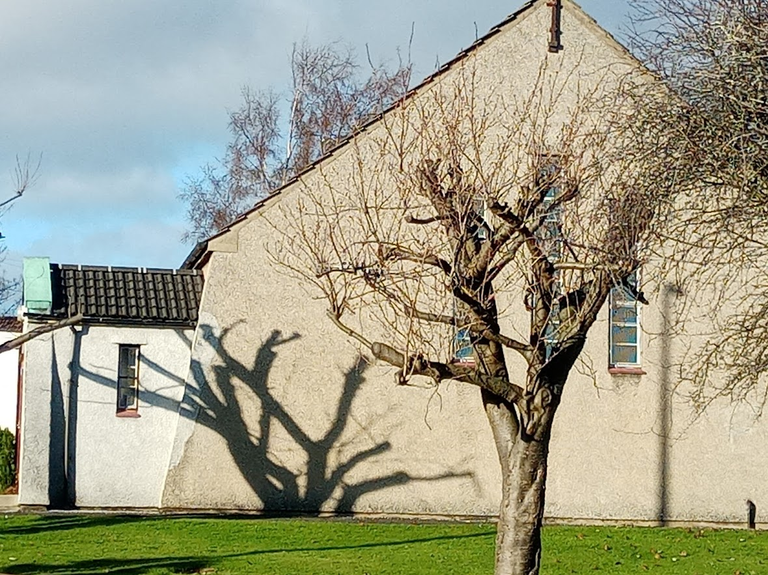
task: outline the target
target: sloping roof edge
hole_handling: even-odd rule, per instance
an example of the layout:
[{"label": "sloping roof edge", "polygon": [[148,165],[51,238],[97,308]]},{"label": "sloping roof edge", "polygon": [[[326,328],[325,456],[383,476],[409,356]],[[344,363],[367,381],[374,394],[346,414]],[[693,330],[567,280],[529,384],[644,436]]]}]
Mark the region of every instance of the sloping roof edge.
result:
[{"label": "sloping roof edge", "polygon": [[[215,234],[197,243],[181,265],[182,269],[193,269],[201,267],[207,260],[206,256],[209,252],[209,242],[228,233],[238,224],[260,209],[298,181],[301,177],[310,172],[326,161],[343,148],[354,138],[381,120],[384,116],[403,104],[423,89],[467,57],[536,5],[551,0],[528,0],[517,10],[511,13],[499,23],[490,28],[490,30],[422,80],[419,84],[410,89],[399,99],[383,111],[373,115],[363,124],[357,127],[346,137],[340,140],[334,147],[304,168],[267,196],[259,200],[249,209],[245,211]],[[622,43],[606,30],[574,0],[562,0],[565,4],[570,4],[585,23],[602,35],[620,53],[628,57],[639,65],[643,66]]]}]

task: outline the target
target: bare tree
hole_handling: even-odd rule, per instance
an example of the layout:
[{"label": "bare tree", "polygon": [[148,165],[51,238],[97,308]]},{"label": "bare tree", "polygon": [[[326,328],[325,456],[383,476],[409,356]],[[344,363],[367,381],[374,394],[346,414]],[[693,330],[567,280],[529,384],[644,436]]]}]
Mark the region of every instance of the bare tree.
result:
[{"label": "bare tree", "polygon": [[36,183],[39,177],[39,172],[42,161],[42,155],[38,156],[35,161],[29,152],[23,160],[16,156],[14,172],[13,173],[13,186],[14,190],[11,196],[0,202],[0,206],[3,210],[0,215],[6,211],[8,206],[15,201],[23,196],[23,195],[30,187]]},{"label": "bare tree", "polygon": [[[666,260],[687,293],[681,301],[699,316],[708,316],[709,328],[696,335],[702,344],[694,348],[679,377],[690,382],[695,405],[702,409],[718,398],[750,402],[760,414],[768,396],[768,259],[768,1],[756,0],[635,0],[633,43],[636,54],[670,87],[672,97],[657,99],[640,111],[647,122],[674,126],[674,137],[658,146],[654,157],[664,166],[663,179],[680,189],[678,218],[668,230],[675,257]],[[691,317],[685,310],[679,316]]]},{"label": "bare tree", "polygon": [[311,46],[306,41],[294,46],[291,61],[292,83],[286,104],[283,95],[270,91],[255,91],[247,87],[242,90],[243,101],[240,108],[230,114],[229,126],[231,137],[224,160],[203,167],[201,176],[187,181],[180,195],[188,205],[187,216],[191,226],[188,238],[198,240],[208,236],[224,227],[255,202],[269,194],[337,145],[355,129],[403,95],[407,89],[410,78],[410,67],[402,64],[393,73],[383,66],[371,66],[370,76],[361,80],[353,51],[336,44]]},{"label": "bare tree", "polygon": [[539,572],[547,460],[552,425],[568,375],[583,348],[587,334],[612,289],[619,287],[631,297],[644,300],[630,276],[658,246],[657,227],[666,220],[674,189],[652,184],[659,166],[648,156],[643,140],[656,142],[665,133],[651,134],[646,126],[634,123],[630,108],[602,89],[609,81],[580,86],[577,79],[544,67],[529,91],[516,95],[479,87],[475,74],[469,69],[406,101],[349,144],[348,155],[301,178],[298,198],[281,202],[284,214],[273,222],[281,240],[271,250],[274,260],[311,285],[327,300],[329,320],[378,359],[397,368],[397,383],[454,380],[479,387],[502,467],[503,489],[496,552],[497,574],[535,574]]},{"label": "bare tree", "polygon": [[[22,197],[26,191],[36,183],[39,177],[42,160],[42,155],[34,157],[29,152],[23,159],[16,155],[15,166],[12,174],[13,190],[10,195],[0,202],[0,219],[4,216],[16,201]],[[19,305],[19,291],[20,283],[19,279],[10,279],[3,274],[0,277],[0,310],[4,313],[14,313],[15,308]],[[0,248],[0,262],[5,259],[6,248],[4,244]]]}]

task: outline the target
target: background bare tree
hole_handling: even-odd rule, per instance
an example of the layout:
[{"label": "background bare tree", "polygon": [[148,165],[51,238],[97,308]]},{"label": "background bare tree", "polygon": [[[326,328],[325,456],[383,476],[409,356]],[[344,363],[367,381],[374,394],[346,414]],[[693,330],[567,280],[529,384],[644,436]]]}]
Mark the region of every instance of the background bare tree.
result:
[{"label": "background bare tree", "polygon": [[[16,156],[11,178],[12,186],[10,194],[0,201],[0,220],[4,217],[15,202],[23,196],[27,190],[33,186],[39,178],[42,155],[35,157],[29,152],[24,158]],[[3,272],[0,276],[0,314],[14,314],[21,301],[19,292],[20,288],[20,278],[9,278]],[[0,262],[4,261],[7,248],[4,244],[0,244]]]},{"label": "background bare tree", "polygon": [[651,100],[640,110],[647,122],[675,126],[675,136],[657,147],[656,157],[666,170],[662,173],[667,185],[675,185],[682,192],[676,225],[669,228],[669,239],[676,244],[675,257],[666,261],[673,266],[685,296],[680,299],[680,317],[707,316],[708,327],[690,335],[698,337],[701,343],[681,367],[680,380],[689,380],[696,406],[702,409],[718,398],[750,402],[760,414],[768,396],[768,162],[768,2],[764,0],[634,0],[633,51],[669,86],[674,97]]},{"label": "background bare tree", "polygon": [[295,203],[283,201],[284,214],[272,224],[281,236],[271,255],[293,274],[314,285],[327,302],[329,319],[377,358],[396,367],[398,383],[453,380],[480,387],[502,468],[503,491],[496,553],[497,574],[535,574],[539,571],[548,449],[553,420],[570,371],[583,348],[587,334],[612,289],[622,289],[627,297],[643,299],[630,277],[658,245],[657,226],[664,222],[674,189],[654,184],[659,167],[648,155],[642,139],[655,142],[665,134],[648,134],[644,125],[632,123],[630,110],[601,90],[610,81],[578,86],[576,78],[543,67],[529,92],[513,94],[479,88],[471,70],[410,99],[388,114],[362,138],[351,141],[344,166],[324,165],[299,180],[302,191]]},{"label": "background bare tree", "polygon": [[394,71],[371,64],[370,74],[362,79],[353,51],[338,44],[312,46],[305,42],[294,46],[291,61],[292,83],[288,96],[270,91],[255,91],[247,87],[242,90],[242,106],[230,114],[230,142],[223,160],[203,167],[201,176],[187,181],[179,196],[187,203],[187,216],[191,227],[188,239],[200,240],[219,230],[258,200],[270,193],[331,149],[369,118],[385,109],[407,90],[410,77],[410,67],[402,64]]}]

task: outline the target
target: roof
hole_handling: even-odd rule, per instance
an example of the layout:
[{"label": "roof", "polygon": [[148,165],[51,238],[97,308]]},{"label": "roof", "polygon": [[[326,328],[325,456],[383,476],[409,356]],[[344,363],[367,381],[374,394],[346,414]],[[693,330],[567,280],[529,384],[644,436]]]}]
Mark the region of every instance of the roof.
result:
[{"label": "roof", "polygon": [[[546,0],[527,0],[520,8],[512,13],[482,36],[478,38],[468,47],[459,52],[455,57],[439,67],[436,71],[429,75],[388,108],[377,114],[373,114],[365,123],[357,127],[347,137],[342,139],[330,150],[300,171],[267,196],[257,201],[252,208],[242,213],[218,232],[208,238],[197,243],[182,264],[182,268],[191,269],[198,267],[205,261],[209,242],[214,239],[229,232],[234,226],[264,206],[268,202],[296,183],[303,175],[313,170],[350,142],[355,137],[380,121],[383,117],[402,104],[471,54],[535,6]],[[595,19],[588,15],[575,0],[569,0],[568,4],[593,27],[601,32],[612,45],[629,58],[636,60],[632,54],[617,39],[602,28]]]},{"label": "roof", "polygon": [[23,329],[23,323],[14,316],[0,316],[0,332],[22,333]]},{"label": "roof", "polygon": [[203,273],[192,270],[157,269],[51,264],[52,312],[48,315],[58,318],[67,318],[82,312],[86,320],[109,323],[180,326],[195,326],[198,318],[198,311],[203,285]]}]

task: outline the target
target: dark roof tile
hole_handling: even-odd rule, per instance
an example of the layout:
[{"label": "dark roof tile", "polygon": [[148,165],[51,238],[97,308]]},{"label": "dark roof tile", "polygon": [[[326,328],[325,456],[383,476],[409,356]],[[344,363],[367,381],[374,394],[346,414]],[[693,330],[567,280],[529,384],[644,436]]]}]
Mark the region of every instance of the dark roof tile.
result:
[{"label": "dark roof tile", "polygon": [[51,272],[53,297],[52,316],[69,317],[81,312],[88,319],[106,321],[114,323],[174,324],[194,325],[197,321],[203,282],[202,274],[194,270],[184,270],[108,267],[51,264]]},{"label": "dark roof tile", "polygon": [[0,332],[22,333],[23,329],[23,323],[14,316],[0,316]]}]

